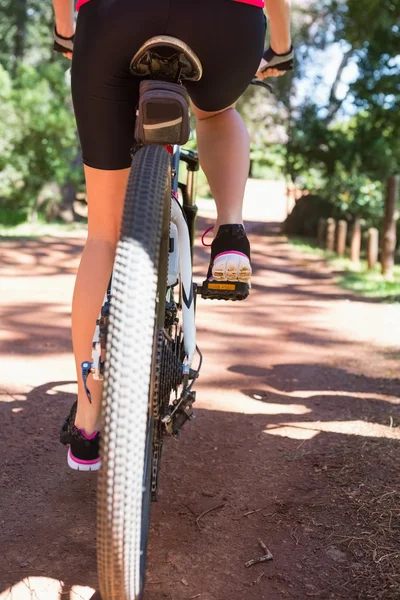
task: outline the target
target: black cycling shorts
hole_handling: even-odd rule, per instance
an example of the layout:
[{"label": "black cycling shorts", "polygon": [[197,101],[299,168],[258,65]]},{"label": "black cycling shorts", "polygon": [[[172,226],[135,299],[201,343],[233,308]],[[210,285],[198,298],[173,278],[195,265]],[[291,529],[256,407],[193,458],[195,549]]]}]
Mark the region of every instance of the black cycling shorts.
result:
[{"label": "black cycling shorts", "polygon": [[266,22],[262,8],[229,0],[92,0],[81,7],[78,17],[72,67],[72,93],[84,164],[94,168],[108,170],[128,168],[131,164],[130,151],[134,141],[135,112],[138,101],[140,78],[131,75],[129,69],[131,59],[145,41],[156,35],[169,35],[179,38],[188,44],[199,57],[203,66],[203,78],[198,82],[187,82],[186,86],[194,105],[205,111],[217,111],[229,107],[241,96],[254,76],[260,62],[264,47]]}]

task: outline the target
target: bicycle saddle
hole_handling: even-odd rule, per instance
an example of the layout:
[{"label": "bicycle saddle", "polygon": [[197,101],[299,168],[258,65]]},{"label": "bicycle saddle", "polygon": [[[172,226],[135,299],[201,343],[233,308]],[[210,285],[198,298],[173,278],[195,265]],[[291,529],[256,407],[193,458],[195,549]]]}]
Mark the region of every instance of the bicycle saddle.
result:
[{"label": "bicycle saddle", "polygon": [[192,81],[200,81],[203,71],[201,62],[193,50],[184,42],[177,38],[169,36],[162,35],[153,37],[146,41],[133,58],[130,65],[130,69],[133,74],[139,76],[168,76],[175,77],[178,73],[180,79]]}]

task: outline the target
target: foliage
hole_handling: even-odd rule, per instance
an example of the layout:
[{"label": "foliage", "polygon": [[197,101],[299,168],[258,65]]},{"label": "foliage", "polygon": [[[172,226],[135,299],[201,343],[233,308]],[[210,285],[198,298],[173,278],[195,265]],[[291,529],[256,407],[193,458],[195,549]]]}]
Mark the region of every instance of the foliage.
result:
[{"label": "foliage", "polygon": [[382,301],[400,302],[400,266],[394,266],[394,279],[390,282],[382,276],[379,264],[372,270],[368,269],[367,260],[361,260],[358,266],[351,262],[349,258],[339,258],[334,254],[318,248],[312,240],[299,239],[295,237],[289,237],[289,244],[302,253],[323,258],[326,260],[335,273],[336,277],[336,282],[340,287],[354,292],[360,295]]},{"label": "foliage", "polygon": [[[297,64],[290,88],[286,83],[280,90],[279,103],[287,109],[289,139],[286,148],[285,173],[300,187],[313,191],[332,204],[332,214],[339,213],[350,220],[356,215],[367,220],[371,224],[379,226],[383,210],[382,184],[389,175],[400,172],[400,139],[398,134],[400,123],[399,99],[400,61],[396,58],[400,42],[400,29],[396,20],[395,1],[366,0],[360,11],[360,3],[355,1],[312,0],[299,8],[297,40]],[[327,59],[334,50],[340,56],[335,73],[324,70]]]},{"label": "foliage", "polygon": [[0,65],[0,83],[7,111],[1,123],[6,135],[1,135],[3,146],[0,158],[0,195],[3,207],[11,206],[17,210],[24,207],[28,214],[36,209],[40,191],[47,182],[51,181],[61,186],[72,178],[78,183],[81,178],[81,172],[77,171],[71,173],[71,163],[77,151],[77,141],[74,121],[70,106],[66,100],[68,96],[67,87],[62,67],[57,63],[50,63],[38,69],[27,65],[20,65],[13,81]]},{"label": "foliage", "polygon": [[[383,215],[383,193],[382,184],[378,181],[372,181],[364,175],[357,172],[349,173],[343,170],[338,170],[331,179],[331,186],[323,196],[335,199],[334,205],[337,209],[337,213],[343,218],[350,221],[357,217],[364,220],[370,224],[380,225]],[[339,169],[343,165],[338,165]]]},{"label": "foliage", "polygon": [[292,212],[287,218],[284,225],[284,231],[291,235],[316,236],[319,219],[332,217],[336,219],[342,219],[352,223],[358,217],[365,225],[381,227],[383,218],[383,185],[379,182],[370,180],[363,175],[356,172],[351,174],[339,170],[331,179],[327,187],[320,190],[318,194],[304,195],[297,201]]},{"label": "foliage", "polygon": [[330,200],[317,195],[303,195],[296,203],[293,210],[284,223],[284,232],[290,235],[298,235],[312,238],[316,236],[319,218],[327,218],[333,216],[341,218],[342,214],[336,207],[332,207]]},{"label": "foliage", "polygon": [[378,267],[372,271],[368,270],[366,263],[362,263],[361,269],[356,271],[352,269],[348,268],[338,277],[338,282],[341,287],[370,298],[383,299],[381,300],[400,302],[400,269],[397,267],[394,272],[394,279],[390,281],[383,277]]},{"label": "foliage", "polygon": [[61,190],[68,182],[78,186],[82,181],[82,169],[77,169],[74,163],[78,150],[76,131],[70,95],[66,60],[52,55],[51,46],[52,9],[50,4],[46,6],[34,0],[21,0],[11,3],[0,0],[0,102],[2,117],[0,124],[0,211],[3,222],[19,222],[23,216],[30,217],[45,207],[46,189],[52,184],[52,201],[61,199]]},{"label": "foliage", "polygon": [[[295,73],[276,79],[274,96],[260,88],[249,87],[238,102],[238,108],[248,127],[251,139],[252,174],[261,177],[278,177],[282,173],[299,187],[307,189],[331,206],[331,213],[343,215],[350,220],[357,214],[376,226],[382,217],[382,183],[388,175],[399,172],[400,155],[399,62],[397,57],[400,31],[395,0],[364,0],[361,11],[359,0],[302,0],[294,5],[293,26],[296,50]],[[0,124],[0,219],[14,222],[42,210],[55,214],[54,205],[74,198],[71,188],[81,189],[83,178],[66,71],[70,63],[51,51],[52,41],[53,13],[51,4],[36,0],[0,1],[0,105],[2,117]],[[201,172],[199,191],[206,196],[210,193],[205,177]],[[316,214],[320,210],[314,202]]]},{"label": "foliage", "polygon": [[22,135],[18,114],[13,101],[13,86],[9,75],[0,64],[0,102],[2,117],[0,120],[0,198],[10,198],[13,194],[14,190],[22,187],[24,183],[22,175],[16,166],[13,157],[16,144],[20,142]]}]

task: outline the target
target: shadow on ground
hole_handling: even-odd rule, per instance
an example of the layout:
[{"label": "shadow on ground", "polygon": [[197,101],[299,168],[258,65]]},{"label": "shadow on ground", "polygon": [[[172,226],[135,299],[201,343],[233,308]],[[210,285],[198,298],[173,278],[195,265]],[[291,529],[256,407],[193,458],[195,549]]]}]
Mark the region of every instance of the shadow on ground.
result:
[{"label": "shadow on ground", "polygon": [[[247,365],[233,365],[230,370],[259,378],[276,392],[247,388],[242,391],[244,408],[249,397],[258,405],[253,414],[199,409],[197,421],[186,429],[179,443],[169,440],[162,472],[161,502],[153,508],[146,600],[201,598],[281,599],[289,588],[289,597],[303,600],[311,593],[322,598],[346,598],[342,585],[348,577],[347,590],[354,590],[353,598],[394,598],[388,586],[397,579],[394,557],[385,558],[394,539],[381,523],[366,522],[370,502],[374,511],[385,508],[378,502],[385,494],[400,499],[391,482],[399,464],[399,434],[396,439],[385,438],[390,428],[375,429],[373,424],[388,423],[388,414],[400,423],[400,407],[375,397],[393,393],[398,380],[374,379],[332,368],[297,364],[259,370]],[[27,394],[0,404],[2,428],[1,479],[2,548],[8,549],[0,557],[0,592],[28,577],[47,577],[64,582],[64,594],[74,586],[96,587],[95,526],[95,475],[68,471],[64,447],[56,442],[62,414],[67,414],[75,395],[67,391],[73,382],[59,381],[40,386]],[[247,570],[243,563],[259,554],[258,539],[263,539],[274,555],[274,562]],[[334,430],[333,420],[343,424],[361,421],[373,428]],[[367,596],[376,584],[385,595]],[[289,414],[294,406],[303,408],[300,414]],[[400,523],[392,513],[390,529]],[[204,511],[220,506],[195,523]],[[293,392],[311,394],[293,399]],[[365,398],[356,397],[364,389]]]},{"label": "shadow on ground", "polygon": [[[179,443],[168,439],[162,471],[161,501],[153,507],[146,600],[267,600],[304,599],[398,600],[400,566],[397,537],[400,526],[399,456],[399,377],[387,366],[396,360],[386,352],[348,337],[341,320],[335,330],[331,317],[332,301],[354,300],[356,296],[338,291],[323,263],[305,261],[277,235],[277,226],[251,224],[255,272],[251,297],[247,303],[232,304],[199,302],[199,337],[205,358],[204,373],[198,388],[198,419],[184,431]],[[60,285],[61,277],[69,294],[83,240],[29,241],[22,247],[8,241],[0,245],[6,257],[3,280],[8,291],[2,325],[6,334],[3,358],[20,367],[21,381],[15,381],[16,394],[8,385],[0,395],[1,442],[0,511],[0,593],[26,579],[45,578],[63,582],[60,598],[77,599],[71,590],[74,585],[96,589],[95,523],[96,475],[68,471],[65,448],[57,442],[59,426],[75,398],[75,382],[54,380],[57,376],[44,370],[49,356],[62,372],[71,350],[68,310],[69,299]],[[272,550],[274,561],[245,569],[245,562],[260,555],[259,538]],[[205,277],[210,250],[196,246],[196,280]],[[42,386],[29,385],[29,372],[43,368]],[[355,307],[379,311],[363,302]],[[13,286],[19,290],[18,302],[12,295]],[[57,297],[55,307],[47,299]],[[200,230],[209,223],[201,219]]]}]

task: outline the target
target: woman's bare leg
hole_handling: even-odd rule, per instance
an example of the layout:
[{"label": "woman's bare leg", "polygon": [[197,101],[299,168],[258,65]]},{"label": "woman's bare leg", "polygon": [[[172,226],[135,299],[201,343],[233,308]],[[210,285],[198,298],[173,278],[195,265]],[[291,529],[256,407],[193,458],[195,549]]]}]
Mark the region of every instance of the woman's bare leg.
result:
[{"label": "woman's bare leg", "polygon": [[243,224],[243,218],[242,213],[244,192],[249,170],[250,154],[250,139],[244,122],[233,106],[218,112],[206,112],[199,109],[192,104],[192,109],[196,117],[197,125],[197,138],[200,163],[206,175],[214,198],[216,203],[218,216],[215,230],[217,234],[219,224]]},{"label": "woman's bare leg", "polygon": [[88,237],[82,256],[75,284],[72,311],[72,335],[78,382],[78,407],[75,425],[90,435],[99,428],[102,388],[102,384],[89,377],[88,386],[91,392],[92,404],[88,401],[84,388],[81,373],[81,364],[85,361],[91,361],[92,351],[91,346],[96,323],[112,271],[119,234],[129,169],[114,171],[106,171],[85,167],[88,202]]}]

